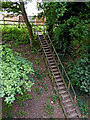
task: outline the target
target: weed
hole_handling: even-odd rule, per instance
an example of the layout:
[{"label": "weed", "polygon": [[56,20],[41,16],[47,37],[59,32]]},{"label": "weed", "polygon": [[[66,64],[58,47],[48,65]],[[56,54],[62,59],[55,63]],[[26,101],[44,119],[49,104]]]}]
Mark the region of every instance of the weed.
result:
[{"label": "weed", "polygon": [[17,116],[21,116],[22,115],[26,116],[27,113],[23,110],[19,110],[17,114]]},{"label": "weed", "polygon": [[12,111],[12,104],[10,104],[4,103],[2,110],[3,113],[7,113]]},{"label": "weed", "polygon": [[40,59],[38,58],[37,57],[35,63],[37,64],[41,63]]},{"label": "weed", "polygon": [[32,60],[34,59],[30,56],[29,59]]},{"label": "weed", "polygon": [[45,111],[47,114],[51,114],[52,115],[54,111],[54,107],[48,103],[48,105],[47,103],[44,107]]},{"label": "weed", "polygon": [[54,102],[55,103],[58,98],[58,95],[56,93],[55,95],[51,95],[53,103]]},{"label": "weed", "polygon": [[39,69],[36,69],[34,73],[35,73],[35,77],[37,77],[39,81],[42,81],[42,77],[40,73],[39,74]]},{"label": "weed", "polygon": [[50,120],[54,120],[54,118],[52,117],[50,117]]},{"label": "weed", "polygon": [[38,99],[38,97],[36,97],[33,99],[37,101]]},{"label": "weed", "polygon": [[40,87],[40,89],[39,87],[37,93],[38,91],[38,94],[42,95],[43,90],[44,89]]},{"label": "weed", "polygon": [[19,105],[19,106],[23,106],[25,101],[29,99],[33,99],[32,98],[30,94],[23,94],[25,95],[17,96],[16,99],[16,103],[20,104]]},{"label": "weed", "polygon": [[49,98],[47,101],[46,99],[46,103],[49,103],[50,102]]},{"label": "weed", "polygon": [[8,119],[12,119],[13,118],[13,114],[12,113],[8,113],[7,117]]},{"label": "weed", "polygon": [[62,109],[62,107],[63,106],[59,105],[59,109]]},{"label": "weed", "polygon": [[42,76],[45,77],[46,77],[46,73],[42,73]]},{"label": "weed", "polygon": [[37,84],[40,86],[42,86],[42,83],[40,82]]},{"label": "weed", "polygon": [[45,84],[41,85],[44,87],[45,91],[49,90],[47,89],[47,85]]},{"label": "weed", "polygon": [[38,90],[38,88],[34,88],[34,92],[37,92]]}]

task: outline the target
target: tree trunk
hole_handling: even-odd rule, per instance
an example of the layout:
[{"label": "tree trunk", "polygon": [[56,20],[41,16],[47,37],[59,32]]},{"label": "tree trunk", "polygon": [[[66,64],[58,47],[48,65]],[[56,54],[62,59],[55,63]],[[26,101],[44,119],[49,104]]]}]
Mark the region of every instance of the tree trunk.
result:
[{"label": "tree trunk", "polygon": [[[30,45],[31,46],[32,46],[33,36],[32,27],[28,20],[27,16],[24,5],[24,2],[20,2],[20,8],[22,12],[23,18],[25,22],[29,33]],[[21,0],[19,0],[19,1],[20,1]]]}]

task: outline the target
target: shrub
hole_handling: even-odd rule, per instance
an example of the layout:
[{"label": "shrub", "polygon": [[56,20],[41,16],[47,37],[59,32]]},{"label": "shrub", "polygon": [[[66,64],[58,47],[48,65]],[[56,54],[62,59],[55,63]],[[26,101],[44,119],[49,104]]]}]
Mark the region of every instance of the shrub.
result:
[{"label": "shrub", "polygon": [[87,56],[83,56],[85,57],[81,59],[76,62],[76,61],[72,63],[69,64],[69,72],[68,73],[71,79],[72,85],[77,88],[81,91],[86,92],[86,93],[90,92],[90,88],[89,90],[90,86],[89,77],[89,64],[88,57]]},{"label": "shrub", "polygon": [[11,26],[6,26],[8,27],[4,26],[2,29],[2,40],[5,41],[14,41],[18,43],[19,44],[23,44],[23,43],[27,44],[29,42],[29,38],[28,31],[26,28],[20,28],[13,26],[15,27]]},{"label": "shrub", "polygon": [[15,99],[15,94],[19,94],[23,95],[23,92],[28,91],[32,90],[31,89],[31,86],[34,84],[32,80],[34,80],[29,76],[34,73],[33,69],[32,68],[32,63],[28,61],[24,58],[18,53],[17,52],[13,52],[11,48],[10,50],[10,45],[6,45],[8,44],[0,46],[0,58],[2,58],[2,62],[0,64],[1,74],[0,91],[0,97],[5,97],[5,100],[6,102],[12,104]]}]

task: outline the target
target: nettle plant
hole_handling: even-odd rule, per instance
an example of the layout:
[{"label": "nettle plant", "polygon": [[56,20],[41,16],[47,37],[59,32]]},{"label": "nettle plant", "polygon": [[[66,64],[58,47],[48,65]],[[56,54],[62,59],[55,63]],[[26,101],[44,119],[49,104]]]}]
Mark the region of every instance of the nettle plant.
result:
[{"label": "nettle plant", "polygon": [[13,50],[11,48],[10,50],[10,45],[4,45],[0,46],[0,57],[2,60],[1,64],[0,62],[1,75],[0,80],[1,78],[0,84],[1,88],[0,86],[0,97],[4,97],[7,104],[8,102],[9,104],[13,103],[15,99],[15,95],[18,94],[24,95],[23,94],[24,92],[29,91],[31,90],[31,86],[35,83],[33,83],[33,78],[30,76],[35,73],[34,72],[34,71],[32,67],[32,63],[25,59],[26,58],[21,57],[21,55],[19,53],[11,51]]}]

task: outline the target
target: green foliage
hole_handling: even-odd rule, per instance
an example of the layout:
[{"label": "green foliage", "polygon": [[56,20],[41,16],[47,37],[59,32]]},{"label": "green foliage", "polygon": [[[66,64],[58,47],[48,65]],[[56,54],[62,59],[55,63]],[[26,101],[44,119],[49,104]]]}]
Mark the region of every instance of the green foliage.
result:
[{"label": "green foliage", "polygon": [[52,101],[55,103],[58,98],[58,95],[56,94],[51,96],[52,97]]},{"label": "green foliage", "polygon": [[12,104],[8,104],[4,102],[2,109],[2,113],[7,113],[12,111]]},{"label": "green foliage", "polygon": [[42,77],[39,71],[39,69],[37,69],[34,71],[35,77],[37,77],[40,82],[41,82],[43,78]]},{"label": "green foliage", "polygon": [[19,110],[17,116],[21,116],[22,115],[26,116],[28,114],[23,110]]},{"label": "green foliage", "polygon": [[36,97],[33,99],[37,101],[38,99],[38,97]]},{"label": "green foliage", "polygon": [[42,86],[44,87],[45,91],[49,90],[48,89],[47,86],[47,84],[43,84]]},{"label": "green foliage", "polygon": [[54,111],[54,107],[48,103],[48,105],[47,103],[44,107],[45,111],[47,114],[51,114],[52,115]]},{"label": "green foliage", "polygon": [[[68,53],[70,54],[73,48],[75,48],[79,44],[82,52],[84,47],[81,48],[81,45],[86,45],[86,46],[84,50],[85,52],[87,45],[88,47],[89,41],[89,25],[90,27],[89,20],[89,7],[90,9],[89,3],[78,3],[78,4],[75,2],[48,2],[44,2],[44,4],[39,4],[39,8],[43,9],[44,11],[44,15],[46,18],[47,32],[48,30],[49,34],[53,41],[53,43],[57,51],[58,52],[59,52],[61,57],[65,56],[67,52]],[[74,41],[78,41],[76,45],[74,46],[72,43],[76,42]],[[43,16],[43,12],[39,14],[39,16]]]},{"label": "green foliage", "polygon": [[79,107],[81,114],[81,115],[83,118],[87,118],[88,116],[89,111],[88,110],[88,105],[87,107],[88,100],[87,96],[82,96],[84,97],[78,97],[77,100],[77,104]]},{"label": "green foliage", "polygon": [[14,13],[12,14],[17,13],[17,15],[21,14],[21,12],[18,2],[16,2],[4,1],[5,2],[1,2],[2,6],[2,10],[6,10],[8,13],[12,12]]},{"label": "green foliage", "polygon": [[34,88],[34,91],[41,95],[42,95],[43,91],[43,88],[41,87],[37,88]]},{"label": "green foliage", "polygon": [[16,102],[21,106],[23,106],[25,101],[30,99],[31,101],[32,98],[30,94],[24,93],[26,94],[20,95],[19,94],[16,98]]},{"label": "green foliage", "polygon": [[43,88],[41,87],[39,88],[38,89],[37,93],[41,95],[42,95],[43,91]]},{"label": "green foliage", "polygon": [[0,47],[0,52],[1,50],[0,57],[2,58],[2,62],[0,64],[1,73],[1,77],[0,80],[1,78],[0,86],[3,86],[0,89],[0,97],[4,97],[6,102],[12,104],[15,99],[15,94],[18,94],[16,93],[23,95],[23,92],[28,91],[32,90],[31,89],[31,86],[35,83],[31,82],[34,80],[29,76],[34,72],[32,68],[32,63],[28,61],[24,58],[22,58],[20,54],[16,52],[13,52],[10,48],[9,49],[10,45],[3,45],[1,46]]},{"label": "green foliage", "polygon": [[87,93],[89,93],[90,92],[90,88],[89,75],[89,65],[88,56],[85,56],[85,57],[79,60],[69,64],[69,72],[68,73],[71,79],[72,85],[78,89]]},{"label": "green foliage", "polygon": [[13,43],[14,41],[15,45],[22,44],[27,44],[29,42],[29,38],[28,31],[26,28],[20,28],[13,26],[15,27],[11,26],[4,26],[2,29],[1,27],[2,31],[2,40],[6,42],[11,41]]},{"label": "green foliage", "polygon": [[35,63],[37,64],[41,63],[40,59],[38,58],[37,57]]}]

